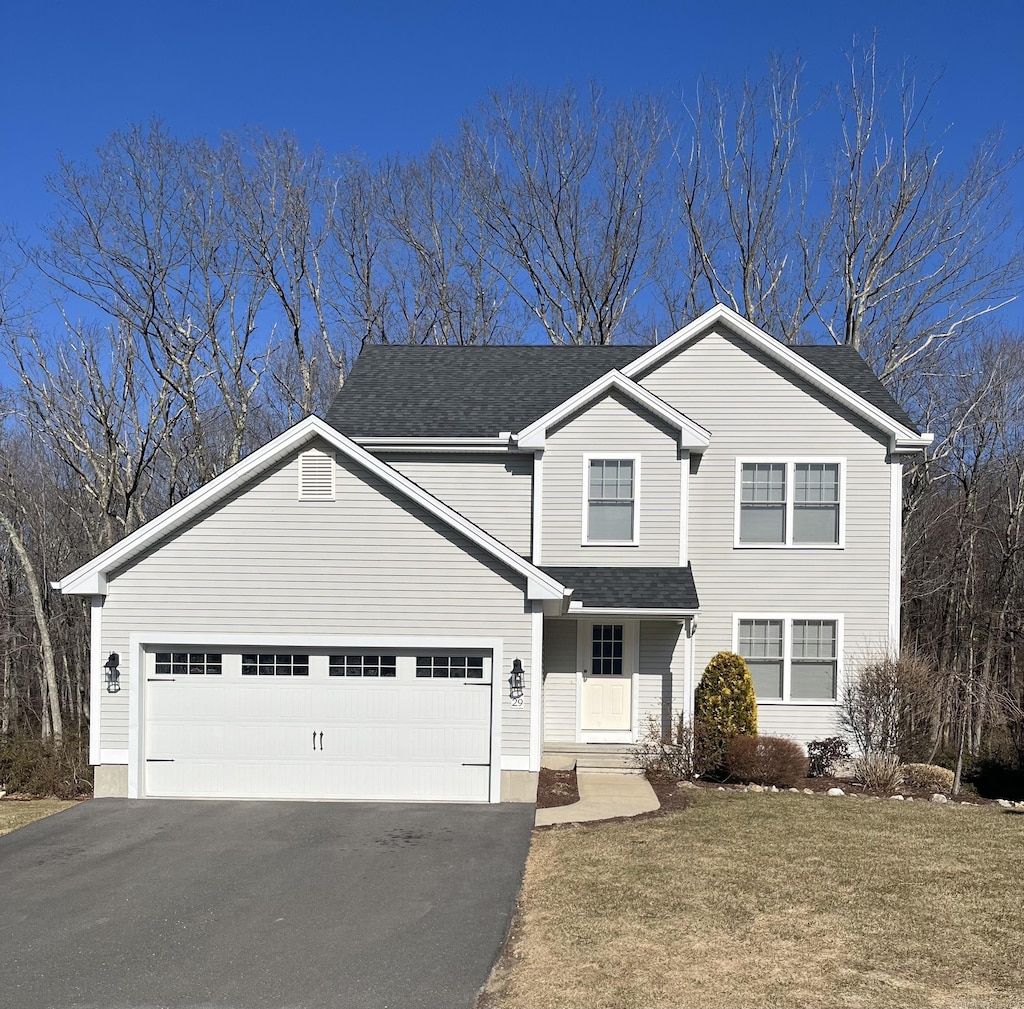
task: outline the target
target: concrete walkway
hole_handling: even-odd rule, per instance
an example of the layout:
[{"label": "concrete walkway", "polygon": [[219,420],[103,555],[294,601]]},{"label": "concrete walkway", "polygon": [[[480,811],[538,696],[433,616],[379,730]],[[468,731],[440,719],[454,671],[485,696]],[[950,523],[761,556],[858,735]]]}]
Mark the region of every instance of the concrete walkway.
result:
[{"label": "concrete walkway", "polygon": [[541,826],[559,823],[572,823],[632,816],[658,809],[660,804],[652,788],[645,778],[637,774],[589,772],[577,771],[577,779],[580,801],[570,805],[537,810],[535,824]]}]

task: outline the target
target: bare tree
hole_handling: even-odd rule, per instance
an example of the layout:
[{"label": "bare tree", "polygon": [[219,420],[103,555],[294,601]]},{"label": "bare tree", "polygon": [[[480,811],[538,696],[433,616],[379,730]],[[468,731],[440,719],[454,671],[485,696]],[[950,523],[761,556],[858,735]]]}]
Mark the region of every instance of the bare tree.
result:
[{"label": "bare tree", "polygon": [[499,247],[514,268],[503,268],[503,277],[554,343],[607,344],[622,330],[636,298],[653,273],[663,239],[663,223],[652,219],[661,194],[661,169],[666,127],[661,103],[652,98],[639,98],[607,108],[595,86],[582,98],[571,88],[555,95],[513,90],[492,96],[478,118],[464,122],[460,146],[467,180],[473,185],[479,218],[487,222]]}]

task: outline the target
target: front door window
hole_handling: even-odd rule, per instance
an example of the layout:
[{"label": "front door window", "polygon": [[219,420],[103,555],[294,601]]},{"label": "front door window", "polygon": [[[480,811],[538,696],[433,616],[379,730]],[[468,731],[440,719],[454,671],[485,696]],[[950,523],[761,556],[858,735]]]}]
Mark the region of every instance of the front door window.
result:
[{"label": "front door window", "polygon": [[592,652],[591,675],[623,676],[623,624],[594,624],[592,635]]}]

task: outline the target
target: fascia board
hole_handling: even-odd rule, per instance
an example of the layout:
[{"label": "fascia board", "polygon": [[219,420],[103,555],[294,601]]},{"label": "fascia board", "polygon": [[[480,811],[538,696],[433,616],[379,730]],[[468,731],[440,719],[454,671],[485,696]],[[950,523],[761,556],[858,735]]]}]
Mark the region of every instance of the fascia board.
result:
[{"label": "fascia board", "polygon": [[703,451],[710,443],[710,432],[675,409],[658,397],[624,375],[621,371],[613,369],[529,425],[513,437],[520,448],[541,449],[545,447],[547,429],[613,389],[621,392],[679,431],[681,448],[695,452]]},{"label": "fascia board", "polygon": [[932,442],[932,435],[921,435],[900,423],[815,366],[806,361],[785,345],[726,306],[719,304],[647,352],[623,367],[622,374],[631,379],[636,375],[649,369],[719,323],[724,323],[733,331],[746,339],[774,359],[897,440],[898,445],[925,447]]},{"label": "fascia board", "polygon": [[124,560],[194,516],[235,486],[293,451],[297,446],[314,437],[322,438],[343,454],[419,505],[515,571],[527,580],[527,596],[531,599],[563,599],[565,587],[505,545],[317,417],[309,416],[120,542],[56,583],[54,587],[66,594],[106,594],[106,574]]}]

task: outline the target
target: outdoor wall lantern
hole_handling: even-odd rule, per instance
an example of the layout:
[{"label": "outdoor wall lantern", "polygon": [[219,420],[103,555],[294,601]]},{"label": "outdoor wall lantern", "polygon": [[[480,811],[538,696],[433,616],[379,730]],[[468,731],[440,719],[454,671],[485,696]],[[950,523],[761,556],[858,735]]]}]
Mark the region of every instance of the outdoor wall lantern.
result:
[{"label": "outdoor wall lantern", "polygon": [[509,678],[510,694],[511,701],[517,701],[521,699],[524,693],[524,674],[522,664],[520,658],[515,658]]},{"label": "outdoor wall lantern", "polygon": [[119,654],[112,651],[104,665],[106,688],[109,693],[114,693],[119,692],[120,688],[119,683]]}]

